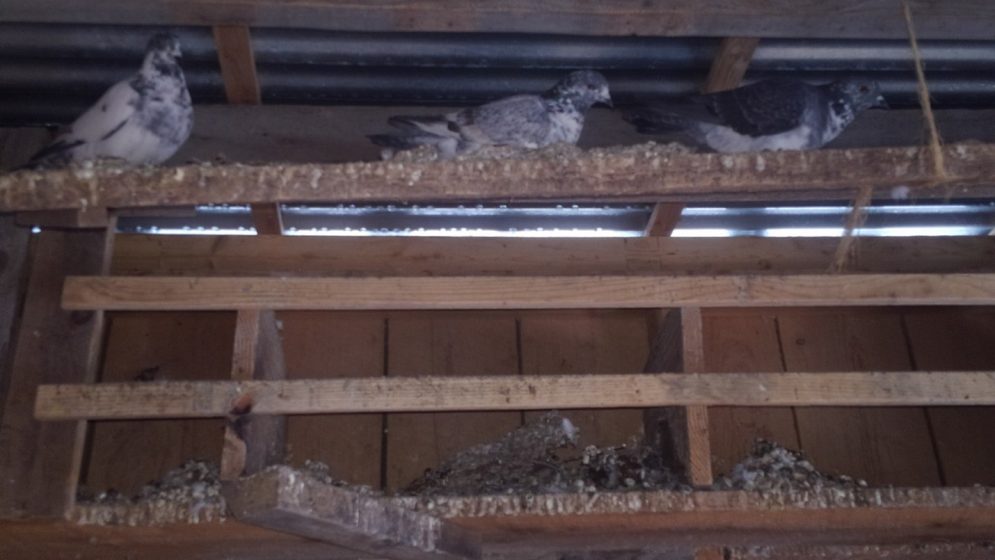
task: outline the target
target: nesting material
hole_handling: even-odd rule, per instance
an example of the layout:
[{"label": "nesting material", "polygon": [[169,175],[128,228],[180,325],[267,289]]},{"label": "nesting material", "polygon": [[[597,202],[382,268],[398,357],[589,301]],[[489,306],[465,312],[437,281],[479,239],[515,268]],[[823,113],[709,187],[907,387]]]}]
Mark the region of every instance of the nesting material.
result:
[{"label": "nesting material", "polygon": [[460,453],[439,467],[428,472],[403,490],[401,494],[427,497],[440,496],[554,493],[636,489],[676,489],[684,487],[676,476],[664,467],[660,458],[641,446],[634,445],[611,448],[586,447],[580,455],[564,453],[575,446],[579,439],[579,430],[566,418],[554,413],[549,413],[509,433],[496,442],[475,446]]},{"label": "nesting material", "polygon": [[[595,148],[586,151],[574,145],[561,143],[537,149],[530,149],[508,146],[491,146],[453,158],[447,161],[462,162],[488,160],[527,160],[532,159],[565,160],[580,158],[585,154],[595,157],[607,155],[624,155],[635,150],[672,154],[693,153],[692,149],[680,143],[657,144],[653,141],[633,146],[618,146]],[[396,152],[388,160],[395,163],[421,163],[438,161],[442,159],[437,149],[432,146],[422,146],[415,149]]]},{"label": "nesting material", "polygon": [[94,494],[81,487],[77,500],[77,506],[74,510],[74,520],[80,524],[144,526],[174,523],[187,523],[192,524],[224,520],[226,516],[226,505],[221,493],[221,485],[217,465],[202,461],[190,460],[178,468],[170,471],[159,481],[146,484],[136,496],[128,498],[112,490]]},{"label": "nesting material", "polygon": [[781,492],[787,494],[803,492],[816,494],[826,491],[853,491],[867,486],[866,481],[845,476],[833,476],[820,472],[800,453],[785,448],[775,443],[760,439],[756,441],[752,453],[741,462],[733,467],[730,473],[716,481],[713,488],[717,490],[738,490],[768,492]]}]

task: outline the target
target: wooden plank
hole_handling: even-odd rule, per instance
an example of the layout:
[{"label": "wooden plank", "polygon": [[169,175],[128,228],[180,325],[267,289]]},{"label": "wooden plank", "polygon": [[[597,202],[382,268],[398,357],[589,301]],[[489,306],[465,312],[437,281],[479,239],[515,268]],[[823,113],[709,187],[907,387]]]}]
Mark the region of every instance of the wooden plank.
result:
[{"label": "wooden plank", "polygon": [[[702,88],[702,93],[710,93],[727,90],[737,87],[745,75],[759,42],[759,38],[747,37],[725,37],[721,42],[710,67],[709,73]],[[659,203],[654,208],[646,229],[646,235],[670,236],[680,220],[684,206],[678,203]]]},{"label": "wooden plank", "polygon": [[66,274],[101,273],[109,263],[110,246],[105,232],[43,232],[38,239],[25,301],[0,433],[0,489],[0,516],[23,514],[42,516],[62,516],[74,501],[82,452],[81,443],[85,429],[81,423],[44,424],[36,422],[31,415],[32,397],[38,385],[46,383],[86,383],[95,380],[98,354],[103,333],[103,312],[84,313],[63,311],[58,304],[60,287]]},{"label": "wooden plank", "polygon": [[[712,482],[711,452],[707,409],[703,406],[689,406],[686,410],[687,456],[690,483],[697,486],[710,486]],[[703,322],[700,308],[686,307],[681,309],[682,355],[683,373],[694,374],[706,372],[703,337]]]},{"label": "wooden plank", "polygon": [[257,235],[281,235],[284,230],[281,208],[279,204],[251,204],[251,211],[253,222]]},{"label": "wooden plank", "polygon": [[[173,381],[202,381],[230,379],[235,313],[203,312],[110,313],[104,363],[99,381],[106,383],[117,383],[139,381],[149,384]],[[138,494],[149,481],[162,479],[166,473],[193,458],[215,464],[220,464],[219,434],[225,429],[223,419],[204,419],[111,421],[98,421],[91,424],[91,443],[82,483],[96,493],[112,487],[127,497]]]},{"label": "wooden plank", "polygon": [[[233,399],[226,427],[220,468],[222,480],[232,480],[241,476],[258,472],[270,465],[283,462],[286,448],[286,418],[277,415],[259,416],[251,412],[254,406],[251,397]],[[236,322],[231,374],[232,380],[240,382],[254,380],[279,381],[286,378],[286,373],[282,343],[274,312],[270,310],[239,310]]]},{"label": "wooden plank", "polygon": [[857,560],[879,560],[883,558],[900,558],[904,560],[987,560],[991,557],[992,549],[990,543],[977,542],[975,543],[919,543],[911,545],[907,544],[850,546],[804,546],[758,547],[736,549],[730,552],[729,560],[810,560],[814,558]]},{"label": "wooden plank", "polygon": [[[353,377],[381,378],[385,372],[386,314],[371,312],[282,312],[279,316],[283,324],[284,344],[288,379],[305,379]],[[327,464],[333,477],[355,484],[381,488],[382,446],[384,422],[382,414],[300,415],[287,418],[288,463],[299,466],[309,459]]]},{"label": "wooden plank", "polygon": [[215,560],[219,558],[236,558],[248,560],[356,560],[357,556],[354,551],[337,548],[321,542],[276,532],[244,524],[232,519],[221,523],[175,524],[165,527],[146,527],[81,525],[71,522],[33,519],[28,521],[0,521],[0,555],[6,560],[132,560],[139,557],[145,560],[174,560],[178,558],[193,560]]},{"label": "wooden plank", "polygon": [[104,208],[94,207],[96,208],[84,208],[76,210],[59,210],[17,213],[17,224],[27,227],[36,226],[44,228],[67,229],[79,229],[94,228],[103,229],[108,227],[109,221],[108,210]]},{"label": "wooden plank", "polygon": [[[519,375],[518,344],[515,316],[509,313],[485,313],[450,312],[426,314],[392,314],[389,320],[388,364],[387,371],[388,378],[410,378],[422,375],[449,377],[471,370],[482,376]],[[429,469],[437,467],[457,453],[475,445],[492,442],[521,425],[521,413],[517,411],[499,412],[469,412],[388,414],[386,420],[386,490],[393,491],[402,489]]]},{"label": "wooden plank", "polygon": [[[919,408],[800,408],[795,411],[802,448],[811,460],[823,471],[865,479],[872,485],[935,486],[941,483],[925,412]],[[792,371],[890,370],[905,371],[912,369],[899,313],[859,314],[827,311],[809,312],[791,310],[778,315],[786,369]]]},{"label": "wooden plank", "polygon": [[[122,275],[195,276],[199,275],[256,276],[451,276],[474,275],[517,276],[524,275],[735,274],[823,273],[837,245],[838,238],[779,239],[775,238],[730,238],[516,239],[472,239],[388,237],[356,238],[245,236],[174,236],[121,234],[116,239],[112,273]],[[855,273],[876,272],[995,272],[995,237],[958,237],[884,238],[869,237],[861,240],[861,247],[848,271]]]},{"label": "wooden plank", "polygon": [[236,517],[243,522],[322,541],[381,557],[404,560],[441,559],[453,560],[478,559],[481,555],[479,535],[424,513],[419,513],[405,507],[390,504],[377,497],[306,478],[288,467],[280,468],[237,482],[225,492],[226,500]]},{"label": "wooden plank", "polygon": [[297,309],[336,309],[340,310],[491,309],[636,308],[684,306],[723,307],[874,305],[990,305],[995,303],[995,274],[867,274],[863,275],[706,276],[451,277],[417,278],[329,278],[121,277],[73,276],[66,279],[62,302],[66,309],[154,310]]},{"label": "wooden plank", "polygon": [[[979,364],[995,364],[995,313],[990,309],[940,309],[936,310],[908,310],[905,318],[912,355],[916,368],[923,369],[942,363],[946,367],[961,369],[972,368]],[[948,410],[933,408],[928,410],[944,482],[950,485],[995,485],[995,474],[991,467],[995,462],[995,441],[990,436],[990,427],[995,425],[995,407],[980,407],[966,410]]]},{"label": "wooden plank", "polygon": [[471,164],[460,161],[415,163],[365,162],[342,164],[278,164],[258,166],[215,166],[187,165],[174,168],[100,169],[82,175],[69,170],[17,173],[0,176],[0,211],[75,208],[90,206],[122,207],[221,203],[338,202],[406,201],[410,202],[570,200],[680,202],[727,200],[848,199],[862,186],[882,187],[909,186],[912,196],[989,197],[995,190],[989,170],[995,166],[995,144],[947,144],[944,149],[947,179],[936,181],[928,148],[886,148],[772,152],[733,154],[676,154],[664,147],[641,147],[626,151],[593,154],[589,152],[565,158],[482,159]]},{"label": "wooden plank", "polygon": [[30,234],[29,230],[16,226],[13,216],[0,216],[0,418],[3,418],[3,409],[6,399],[18,330],[26,285]]},{"label": "wooden plank", "polygon": [[[193,134],[176,155],[174,161],[214,161],[220,154],[227,162],[254,163],[269,161],[303,163],[336,163],[379,160],[380,149],[367,141],[366,136],[383,132],[384,124],[390,116],[400,114],[438,114],[459,109],[451,106],[247,106],[198,104]],[[854,148],[920,146],[925,144],[921,112],[917,109],[894,109],[887,111],[867,111],[829,145],[833,148]],[[935,118],[945,141],[949,143],[995,141],[995,109],[951,109],[935,111]],[[596,110],[589,111],[578,145],[584,149],[644,143],[647,139],[622,119],[619,111]],[[654,138],[660,142],[687,140],[678,133]]]},{"label": "wooden plank", "polygon": [[601,374],[510,377],[506,376],[361,378],[281,381],[233,381],[100,384],[91,386],[82,384],[40,385],[34,414],[40,420],[218,417],[228,415],[233,399],[246,394],[252,395],[254,414],[279,414],[558,409],[712,405],[773,406],[973,406],[995,404],[995,372],[877,372],[752,374],[748,373],[664,374]]},{"label": "wooden plank", "polygon": [[228,103],[257,105],[261,103],[261,96],[252,46],[249,27],[245,25],[215,25],[212,29]]},{"label": "wooden plank", "polygon": [[[176,0],[165,4],[154,2],[133,2],[124,7],[110,0],[93,0],[91,8],[83,12],[72,10],[74,4],[67,0],[26,1],[7,0],[0,21],[67,23],[199,25],[221,22],[237,22],[259,27],[313,28],[344,31],[501,32],[617,35],[732,36],[904,39],[906,31],[900,16],[896,16],[893,2],[872,0],[855,5],[841,0],[826,2],[777,0],[758,5],[748,0],[711,0],[690,6],[677,0],[663,0],[651,3],[634,0],[621,0],[604,5],[568,0],[537,2],[510,0],[495,4],[469,4],[455,0],[434,0],[411,5],[389,1],[363,2],[332,0],[288,4],[266,0],[247,0],[235,3],[218,0]],[[920,39],[988,39],[995,10],[983,0],[961,0],[938,3],[922,0],[911,3]]]},{"label": "wooden plank", "polygon": [[[763,310],[709,310],[703,316],[706,365],[708,371],[725,373],[743,371],[774,373],[784,371],[780,348],[776,318],[770,313]],[[745,406],[709,407],[709,427],[714,473],[726,473],[752,451],[755,438],[760,437],[797,450],[799,445],[792,409],[785,407],[749,408]]]}]

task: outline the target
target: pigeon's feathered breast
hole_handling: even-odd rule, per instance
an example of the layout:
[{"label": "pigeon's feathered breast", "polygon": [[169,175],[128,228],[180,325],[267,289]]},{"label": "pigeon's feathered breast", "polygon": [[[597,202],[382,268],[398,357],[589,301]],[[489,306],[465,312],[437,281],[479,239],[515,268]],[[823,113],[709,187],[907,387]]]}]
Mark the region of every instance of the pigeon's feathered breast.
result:
[{"label": "pigeon's feathered breast", "polygon": [[816,93],[815,88],[802,82],[792,81],[771,80],[760,82],[733,90],[702,96],[710,111],[717,116],[722,123],[741,134],[757,137],[781,133],[795,129],[803,125],[818,124],[804,122],[806,118],[810,118],[815,115],[807,115],[807,109],[811,107]]},{"label": "pigeon's feathered breast", "polygon": [[131,86],[139,94],[132,102],[135,108],[134,122],[162,140],[164,144],[181,145],[186,139],[192,130],[192,112],[191,99],[181,72],[178,76],[162,76],[160,80],[150,81],[139,79],[132,81]]}]

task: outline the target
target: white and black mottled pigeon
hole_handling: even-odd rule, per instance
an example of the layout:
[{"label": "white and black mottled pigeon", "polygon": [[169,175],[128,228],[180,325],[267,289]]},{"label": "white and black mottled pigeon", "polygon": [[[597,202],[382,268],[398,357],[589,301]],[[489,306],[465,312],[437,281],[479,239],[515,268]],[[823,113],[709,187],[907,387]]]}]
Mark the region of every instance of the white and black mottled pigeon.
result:
[{"label": "white and black mottled pigeon", "polygon": [[888,107],[876,82],[853,79],[840,80],[825,85],[815,86],[796,80],[772,79],[721,92],[692,96],[673,104],[646,105],[626,111],[624,118],[635,126],[640,133],[650,134],[683,131],[699,142],[718,152],[726,153],[769,150],[804,150],[820,148],[837,137],[863,111],[872,107]]},{"label": "white and black mottled pigeon", "polygon": [[173,155],[190,135],[193,123],[193,111],[183,72],[177,61],[182,56],[177,36],[167,33],[159,33],[150,38],[142,66],[133,77],[115,84],[90,108],[74,121],[67,131],[60,135],[48,146],[33,156],[24,168],[56,168],[79,162],[101,158],[114,158],[135,165],[161,163]]},{"label": "white and black mottled pigeon", "polygon": [[595,71],[585,70],[571,73],[542,95],[516,95],[482,105],[443,115],[433,116],[393,116],[387,122],[400,131],[396,133],[369,136],[372,142],[385,148],[385,158],[397,150],[411,149],[424,145],[436,146],[443,159],[471,152],[486,146],[510,146],[534,149],[557,143],[576,144],[583,128],[586,111],[596,103],[611,104],[608,82],[603,75]]}]

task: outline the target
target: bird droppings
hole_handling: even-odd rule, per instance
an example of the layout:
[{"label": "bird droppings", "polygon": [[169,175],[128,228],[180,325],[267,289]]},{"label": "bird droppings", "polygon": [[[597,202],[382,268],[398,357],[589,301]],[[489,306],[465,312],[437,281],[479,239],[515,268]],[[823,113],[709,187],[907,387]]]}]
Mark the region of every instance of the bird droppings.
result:
[{"label": "bird droppings", "polygon": [[845,476],[832,476],[818,471],[801,453],[791,450],[769,441],[757,439],[752,453],[734,467],[729,474],[718,479],[712,487],[717,490],[737,490],[786,493],[812,493],[817,494],[827,490],[848,492],[867,487],[866,481]]},{"label": "bird droppings", "polygon": [[603,448],[589,445],[579,453],[565,453],[575,448],[580,436],[579,429],[567,419],[555,413],[548,413],[507,434],[496,442],[475,446],[461,452],[437,468],[430,470],[400,492],[404,495],[424,497],[468,495],[590,493],[603,491],[665,489],[673,490],[685,488],[677,476],[664,467],[661,458],[647,448],[637,444]]},{"label": "bird droppings", "polygon": [[508,146],[488,146],[444,161],[434,146],[425,145],[411,150],[395,152],[389,161],[393,163],[421,163],[441,161],[456,162],[479,162],[489,160],[553,160],[558,161],[579,160],[584,157],[601,158],[608,155],[621,156],[640,156],[648,158],[654,155],[669,154],[683,154],[692,153],[691,148],[679,143],[658,144],[654,142],[647,142],[640,145],[603,147],[586,150],[571,144],[560,143],[537,149]]},{"label": "bird droppings", "polygon": [[77,506],[73,511],[72,520],[80,524],[95,525],[153,526],[174,523],[192,524],[222,521],[227,517],[225,500],[221,494],[221,484],[218,465],[204,461],[189,460],[180,467],[170,471],[160,480],[145,485],[136,496],[128,498],[113,490],[109,490],[95,494],[84,487],[78,491]]}]

